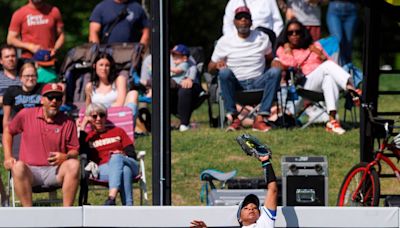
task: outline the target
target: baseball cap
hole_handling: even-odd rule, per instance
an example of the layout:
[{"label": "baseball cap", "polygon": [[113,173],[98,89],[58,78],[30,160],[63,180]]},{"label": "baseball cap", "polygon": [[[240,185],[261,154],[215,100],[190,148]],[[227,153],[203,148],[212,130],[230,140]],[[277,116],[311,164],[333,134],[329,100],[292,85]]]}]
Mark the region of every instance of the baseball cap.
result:
[{"label": "baseball cap", "polygon": [[187,46],[182,44],[177,44],[179,45],[175,45],[173,49],[172,48],[171,53],[181,54],[182,55],[189,56],[190,54],[189,50]]},{"label": "baseball cap", "polygon": [[235,12],[235,16],[239,14],[247,14],[251,16],[250,9],[248,7],[244,6],[239,6],[241,7],[236,8]]},{"label": "baseball cap", "polygon": [[239,207],[237,213],[237,219],[240,224],[240,219],[241,211],[243,208],[244,207],[251,203],[255,204],[258,209],[260,207],[260,203],[259,199],[256,195],[252,194],[248,194],[244,199],[239,205]]},{"label": "baseball cap", "polygon": [[40,66],[54,66],[55,62],[55,59],[51,57],[51,54],[49,50],[46,50],[42,49],[38,51],[32,57],[35,62]]},{"label": "baseball cap", "polygon": [[45,85],[44,85],[42,89],[41,95],[43,96],[48,93],[52,92],[56,93],[60,93],[63,94],[63,88],[59,85],[55,83],[49,83]]}]

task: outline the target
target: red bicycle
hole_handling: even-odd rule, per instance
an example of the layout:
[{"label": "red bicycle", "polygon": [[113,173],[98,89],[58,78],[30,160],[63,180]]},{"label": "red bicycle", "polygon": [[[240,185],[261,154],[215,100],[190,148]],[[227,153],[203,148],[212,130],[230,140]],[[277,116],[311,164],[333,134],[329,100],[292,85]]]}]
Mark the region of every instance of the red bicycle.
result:
[{"label": "red bicycle", "polygon": [[373,117],[372,112],[372,105],[361,104],[368,111],[368,115],[373,128],[372,131],[376,137],[378,142],[378,149],[374,153],[374,160],[368,163],[362,162],[353,166],[346,176],[340,188],[338,196],[337,206],[378,206],[380,197],[380,176],[382,169],[381,162],[386,163],[393,173],[388,175],[395,176],[400,180],[400,169],[389,159],[392,157],[400,158],[400,133],[392,139],[393,129],[398,127],[394,126],[394,120],[386,119],[382,119],[378,117]]}]

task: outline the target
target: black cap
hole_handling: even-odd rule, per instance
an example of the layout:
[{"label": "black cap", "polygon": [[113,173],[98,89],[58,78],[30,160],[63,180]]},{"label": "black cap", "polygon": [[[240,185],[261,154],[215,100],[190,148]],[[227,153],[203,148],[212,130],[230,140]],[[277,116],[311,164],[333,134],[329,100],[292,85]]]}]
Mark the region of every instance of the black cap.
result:
[{"label": "black cap", "polygon": [[248,194],[244,199],[239,205],[239,207],[237,213],[237,219],[240,224],[240,217],[242,208],[246,206],[251,203],[255,204],[258,209],[260,207],[260,203],[259,199],[256,195],[252,194]]}]

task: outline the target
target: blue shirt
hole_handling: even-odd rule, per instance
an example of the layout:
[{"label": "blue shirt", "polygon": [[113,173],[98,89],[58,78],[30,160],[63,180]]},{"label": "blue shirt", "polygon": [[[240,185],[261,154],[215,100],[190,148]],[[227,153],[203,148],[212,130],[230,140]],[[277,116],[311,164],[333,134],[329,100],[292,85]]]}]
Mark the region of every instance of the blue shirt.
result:
[{"label": "blue shirt", "polygon": [[126,17],[116,24],[110,33],[107,43],[132,42],[136,42],[140,41],[141,33],[143,28],[149,27],[149,22],[147,16],[145,12],[140,4],[132,0],[128,0],[127,3],[117,3],[113,0],[104,0],[96,5],[90,17],[90,22],[96,22],[101,24],[101,35],[100,40],[109,29],[113,22],[124,9],[127,5],[127,13]]}]

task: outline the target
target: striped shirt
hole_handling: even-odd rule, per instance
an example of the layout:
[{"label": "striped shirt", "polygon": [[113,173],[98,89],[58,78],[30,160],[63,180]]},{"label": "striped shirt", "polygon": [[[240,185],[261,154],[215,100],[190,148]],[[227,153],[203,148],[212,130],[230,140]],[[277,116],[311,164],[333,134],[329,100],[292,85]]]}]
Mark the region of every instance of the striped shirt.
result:
[{"label": "striped shirt", "polygon": [[17,76],[16,79],[12,79],[6,76],[4,72],[5,71],[0,71],[0,96],[3,96],[5,92],[9,86],[13,86],[14,85],[19,86],[22,84]]}]

